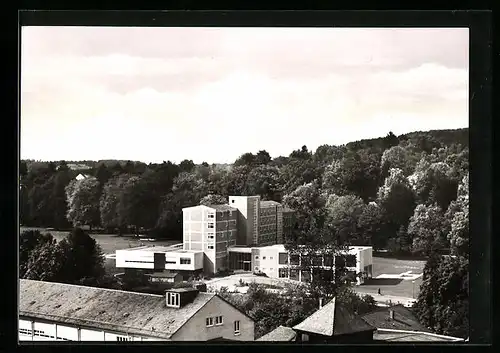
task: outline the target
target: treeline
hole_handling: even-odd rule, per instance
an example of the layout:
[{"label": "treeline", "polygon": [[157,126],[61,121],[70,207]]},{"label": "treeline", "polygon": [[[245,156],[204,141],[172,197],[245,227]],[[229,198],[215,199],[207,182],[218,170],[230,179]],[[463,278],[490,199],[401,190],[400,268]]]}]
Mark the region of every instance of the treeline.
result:
[{"label": "treeline", "polygon": [[[451,228],[457,229],[459,220],[454,218],[456,213],[463,208],[456,199],[459,184],[464,184],[468,174],[468,160],[467,129],[411,133],[397,137],[391,133],[382,138],[354,142],[341,146],[322,145],[312,152],[305,146],[292,152],[289,156],[272,158],[267,151],[243,154],[231,165],[194,164],[190,159],[177,164],[169,162],[148,165],[139,162],[113,163],[102,161],[82,173],[92,176],[79,181],[74,178],[81,172],[69,169],[66,162],[50,163],[33,167],[22,161],[20,170],[21,184],[20,196],[21,224],[28,226],[66,228],[85,225],[110,231],[129,228],[149,230],[151,236],[180,239],[182,230],[181,208],[201,203],[220,203],[230,195],[259,195],[264,199],[282,202],[297,211],[297,234],[313,234],[310,228],[314,218],[314,227],[324,228],[322,223],[327,222],[339,237],[354,245],[370,245],[395,251],[426,252],[450,247]],[[440,229],[431,222],[435,217],[443,221]]]}]

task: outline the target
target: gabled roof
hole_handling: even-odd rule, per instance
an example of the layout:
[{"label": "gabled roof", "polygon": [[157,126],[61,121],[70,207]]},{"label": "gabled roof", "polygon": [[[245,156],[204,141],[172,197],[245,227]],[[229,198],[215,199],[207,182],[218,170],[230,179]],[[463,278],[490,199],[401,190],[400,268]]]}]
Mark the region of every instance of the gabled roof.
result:
[{"label": "gabled roof", "polygon": [[75,285],[20,279],[19,316],[42,319],[109,330],[116,330],[133,334],[159,338],[167,340],[216,295],[208,293],[199,293],[192,302],[180,308],[170,308],[166,306],[164,296]]},{"label": "gabled roof", "polygon": [[279,341],[284,342],[282,341],[288,342],[293,341],[296,337],[296,332],[291,328],[283,326],[279,326],[279,327],[256,340],[257,341]]},{"label": "gabled roof", "polygon": [[[394,329],[411,331],[430,332],[424,325],[420,324],[415,315],[407,308],[400,304],[389,307],[381,307],[369,313],[362,315],[362,319],[370,325],[380,329]],[[390,314],[391,309],[394,313],[394,319],[391,319]]]},{"label": "gabled roof", "polygon": [[360,317],[349,312],[344,308],[336,303],[336,299],[334,297],[330,302],[317,311],[293,328],[294,330],[309,333],[316,334],[329,337],[365,331],[373,331],[376,329],[370,325],[360,318]]}]

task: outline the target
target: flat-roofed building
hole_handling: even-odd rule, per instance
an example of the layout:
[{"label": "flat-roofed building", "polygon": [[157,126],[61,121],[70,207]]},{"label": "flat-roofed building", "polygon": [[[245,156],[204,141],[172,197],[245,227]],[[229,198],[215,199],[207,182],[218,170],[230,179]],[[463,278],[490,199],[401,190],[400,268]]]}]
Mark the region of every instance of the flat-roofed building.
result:
[{"label": "flat-roofed building", "polygon": [[239,211],[237,216],[238,230],[236,245],[249,245],[258,244],[259,236],[259,226],[260,222],[259,218],[260,212],[260,196],[229,196],[229,206],[236,208]]},{"label": "flat-roofed building", "polygon": [[227,255],[227,248],[236,245],[236,241],[238,229],[237,223],[238,215],[237,209],[228,205],[213,205],[207,206],[201,205],[183,209],[183,244],[184,250],[195,251],[202,251],[204,255],[203,260],[203,268],[205,273],[212,274],[224,270],[228,268]]},{"label": "flat-roofed building", "polygon": [[203,252],[201,251],[179,249],[176,245],[171,247],[165,246],[144,246],[144,247],[116,250],[116,268],[150,270],[144,272],[158,272],[167,270],[185,273],[199,272],[203,271],[204,266],[203,261]]},{"label": "flat-roofed building", "polygon": [[275,245],[260,247],[234,247],[229,249],[230,266],[232,270],[248,270],[248,261],[252,272],[257,273],[265,273],[268,277],[289,279],[304,282],[309,282],[314,275],[321,273],[324,278],[334,278],[333,273],[336,267],[345,267],[357,284],[363,284],[364,280],[372,276],[372,247],[352,246],[334,257],[322,256],[316,256],[312,254],[292,255],[288,252],[283,244],[275,244]]},{"label": "flat-roofed building", "polygon": [[258,239],[256,245],[263,246],[281,243],[281,239],[283,239],[283,208],[280,203],[273,201],[260,201],[259,212],[259,230]]},{"label": "flat-roofed building", "polygon": [[112,341],[116,342],[141,341],[205,341],[221,339],[225,340],[254,341],[254,321],[245,314],[216,294],[200,292],[193,288],[183,288],[167,290],[165,295],[156,295],[66,284],[20,279],[19,313],[19,341]]}]

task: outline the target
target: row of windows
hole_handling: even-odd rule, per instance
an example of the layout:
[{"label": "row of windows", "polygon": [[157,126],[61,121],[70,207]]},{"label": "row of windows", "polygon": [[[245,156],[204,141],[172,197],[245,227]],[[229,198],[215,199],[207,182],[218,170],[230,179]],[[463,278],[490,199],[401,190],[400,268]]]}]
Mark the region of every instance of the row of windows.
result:
[{"label": "row of windows", "polygon": [[[19,330],[19,334],[30,335],[31,337],[31,335],[39,337],[54,338],[55,338],[55,336],[46,334],[45,333],[44,331],[36,330],[34,330],[34,333],[32,330],[20,328]],[[70,340],[65,338],[59,337],[56,338],[60,340],[70,341]]]},{"label": "row of windows", "polygon": [[206,318],[206,326],[209,327],[210,327],[214,326],[214,322],[215,322],[215,326],[219,326],[223,324],[223,317],[221,316],[217,316],[214,318],[215,317],[210,317]]},{"label": "row of windows", "polygon": [[[267,257],[266,256],[262,256],[262,260],[266,260]],[[255,258],[257,260],[259,259],[259,255],[256,255]],[[273,256],[270,256],[269,259],[272,260],[273,260]]]}]

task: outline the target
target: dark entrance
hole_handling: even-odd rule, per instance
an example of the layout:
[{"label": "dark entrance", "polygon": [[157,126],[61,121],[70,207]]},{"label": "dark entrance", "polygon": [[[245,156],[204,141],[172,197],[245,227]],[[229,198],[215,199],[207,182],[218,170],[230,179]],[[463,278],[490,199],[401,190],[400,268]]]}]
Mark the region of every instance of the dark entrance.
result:
[{"label": "dark entrance", "polygon": [[165,253],[154,253],[154,269],[157,270],[164,270],[166,261]]}]

